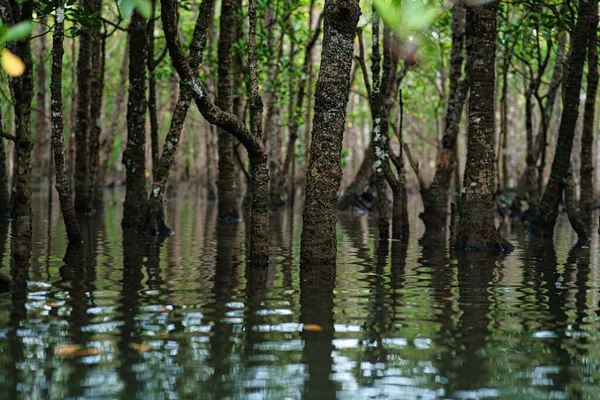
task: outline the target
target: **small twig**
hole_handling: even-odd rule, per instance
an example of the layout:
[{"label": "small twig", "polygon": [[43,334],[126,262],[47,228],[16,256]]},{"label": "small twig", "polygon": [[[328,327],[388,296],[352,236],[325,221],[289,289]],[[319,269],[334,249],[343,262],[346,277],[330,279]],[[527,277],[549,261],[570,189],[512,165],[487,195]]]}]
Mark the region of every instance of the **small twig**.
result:
[{"label": "small twig", "polygon": [[16,136],[3,132],[0,132],[0,137],[10,140],[14,142],[17,140]]}]

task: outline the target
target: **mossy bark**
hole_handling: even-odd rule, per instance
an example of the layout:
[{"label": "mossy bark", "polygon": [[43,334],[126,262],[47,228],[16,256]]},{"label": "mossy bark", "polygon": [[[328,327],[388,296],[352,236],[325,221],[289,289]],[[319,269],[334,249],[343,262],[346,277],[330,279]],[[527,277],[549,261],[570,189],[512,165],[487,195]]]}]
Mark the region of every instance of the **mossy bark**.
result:
[{"label": "mossy bark", "polygon": [[473,251],[494,251],[501,252],[505,250],[505,243],[501,238],[495,227],[493,214],[494,200],[493,188],[495,168],[495,66],[497,1],[489,4],[467,8],[467,35],[470,42],[467,48],[469,59],[473,60],[469,73],[470,94],[468,108],[469,127],[467,163],[464,176],[463,193],[460,209],[460,218],[455,243],[458,249]]},{"label": "mossy bark", "polygon": [[[232,62],[232,47],[235,35],[236,27],[235,15],[236,11],[236,0],[223,0],[221,4],[220,27],[218,50],[218,74],[216,106],[227,112],[231,112],[233,108],[233,85]],[[218,195],[218,215],[219,219],[239,221],[239,212],[238,195],[235,172],[236,172],[235,159],[232,136],[221,126],[218,130],[218,145],[219,159],[218,164],[219,168],[217,181]]]},{"label": "mossy bark", "polygon": [[129,52],[130,56],[129,73],[129,94],[127,112],[127,141],[126,148],[123,154],[123,163],[126,169],[126,178],[127,182],[124,206],[124,212],[121,224],[124,230],[136,230],[140,228],[141,218],[145,210],[146,202],[145,152],[146,132],[146,61],[147,53],[146,22],[142,16],[135,12],[132,17],[129,27],[130,45]]},{"label": "mossy bark", "polygon": [[65,148],[63,134],[64,128],[62,94],[62,73],[63,65],[62,61],[64,53],[64,30],[65,8],[63,3],[59,0],[56,3],[56,8],[55,25],[53,34],[52,49],[52,63],[50,89],[51,89],[51,119],[52,139],[51,143],[54,155],[54,159],[56,178],[56,182],[55,186],[58,193],[64,222],[69,242],[73,244],[78,244],[82,243],[83,239],[76,216],[74,205],[69,186],[69,179],[66,168],[66,161]]},{"label": "mossy bark", "polygon": [[361,12],[358,0],[326,0],[324,10],[324,31],[322,49],[321,66],[316,86],[312,140],[309,163],[306,173],[306,196],[303,217],[303,228],[301,238],[301,260],[306,263],[335,264],[337,247],[336,234],[338,190],[342,175],[341,164],[342,143],[345,125],[346,109],[349,96],[350,78],[357,24]]}]

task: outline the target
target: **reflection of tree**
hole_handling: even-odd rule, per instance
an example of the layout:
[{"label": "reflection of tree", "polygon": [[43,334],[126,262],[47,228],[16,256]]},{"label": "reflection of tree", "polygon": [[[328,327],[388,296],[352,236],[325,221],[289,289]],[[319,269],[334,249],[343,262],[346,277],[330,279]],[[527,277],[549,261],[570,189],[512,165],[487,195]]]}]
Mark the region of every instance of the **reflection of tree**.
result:
[{"label": "reflection of tree", "polygon": [[[64,258],[64,264],[59,271],[61,279],[54,286],[69,294],[65,304],[70,308],[68,318],[69,342],[65,344],[71,344],[86,348],[93,333],[89,328],[93,322],[88,310],[95,306],[95,294],[97,241],[102,222],[94,218],[85,222],[82,226],[84,241],[83,245],[68,245]],[[88,368],[74,368],[69,379],[70,396],[80,397],[85,395],[85,379]]]},{"label": "reflection of tree", "polygon": [[[28,294],[27,284],[29,277],[29,268],[30,266],[29,257],[22,257],[22,253],[16,257],[11,257],[11,268],[12,282],[10,286],[11,294],[11,307],[8,324],[8,335],[10,362],[7,380],[12,383],[7,398],[15,399],[21,397],[20,383],[26,380],[26,372],[19,370],[26,358],[25,351],[24,338],[19,335],[19,331],[23,328],[23,324],[27,317],[27,308],[26,306]],[[19,243],[15,243],[19,238],[13,238],[11,245],[12,249],[18,249],[23,252],[29,253],[27,249],[31,242],[28,238]]]},{"label": "reflection of tree", "polygon": [[137,351],[130,345],[135,342],[139,334],[139,327],[136,321],[136,317],[139,313],[140,303],[140,292],[142,289],[142,283],[143,277],[142,267],[144,255],[143,243],[139,236],[129,233],[124,232],[123,241],[123,280],[121,298],[121,305],[119,309],[123,323],[120,330],[120,336],[117,344],[119,351],[119,359],[120,365],[119,372],[121,380],[124,384],[123,397],[132,396],[140,390],[141,384],[138,380],[136,371],[133,367],[139,358]]},{"label": "reflection of tree", "polygon": [[300,300],[301,308],[300,321],[305,327],[301,335],[304,343],[303,352],[303,359],[308,371],[308,375],[305,385],[303,397],[307,399],[334,399],[336,395],[336,387],[331,378],[333,368],[334,308],[335,269],[321,266],[303,265],[300,272],[301,288]]},{"label": "reflection of tree", "polygon": [[206,305],[207,310],[212,310],[212,315],[209,316],[213,324],[209,337],[210,351],[208,362],[213,371],[210,381],[210,392],[214,394],[216,398],[223,398],[231,394],[230,386],[226,383],[230,378],[232,362],[231,357],[233,346],[233,339],[234,325],[227,321],[227,314],[231,309],[228,303],[235,299],[235,292],[239,284],[239,272],[240,260],[236,258],[240,248],[240,235],[239,224],[229,223],[217,223],[217,238],[216,261],[213,281],[212,302]]},{"label": "reflection of tree", "polygon": [[[526,281],[533,283],[535,302],[541,308],[536,312],[537,328],[538,332],[549,333],[551,337],[540,339],[552,352],[552,364],[561,366],[560,371],[548,371],[545,377],[551,382],[550,390],[566,393],[566,387],[571,381],[573,377],[567,366],[571,365],[571,357],[565,347],[565,336],[568,323],[567,304],[568,291],[561,286],[568,282],[564,282],[559,270],[555,248],[544,243],[540,244],[533,242],[529,247],[525,257],[524,268],[527,272]],[[573,270],[573,266],[566,265],[565,276],[569,280],[569,269]]]}]

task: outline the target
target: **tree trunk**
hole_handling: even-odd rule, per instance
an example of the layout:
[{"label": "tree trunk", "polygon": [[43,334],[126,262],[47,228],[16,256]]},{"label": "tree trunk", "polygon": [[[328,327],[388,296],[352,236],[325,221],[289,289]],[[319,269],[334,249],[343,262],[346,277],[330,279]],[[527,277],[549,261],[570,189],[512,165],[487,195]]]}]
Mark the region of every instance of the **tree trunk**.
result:
[{"label": "tree trunk", "polygon": [[[235,14],[236,14],[236,0],[223,0],[221,5],[220,28],[218,50],[218,77],[216,106],[227,112],[231,112],[233,107],[232,47],[236,28]],[[218,139],[219,167],[217,184],[218,190],[218,219],[239,221],[239,216],[235,170],[235,158],[233,146],[233,139],[225,129],[218,128]]]},{"label": "tree trunk", "polygon": [[[91,41],[91,59],[90,76],[91,80],[90,97],[90,118],[89,125],[87,186],[88,194],[87,198],[89,202],[87,209],[91,211],[103,208],[103,203],[94,203],[97,183],[99,178],[100,150],[100,141],[102,122],[102,107],[103,103],[105,42],[99,27],[95,27],[90,31]],[[93,12],[101,13],[102,7],[102,0],[92,0]]]},{"label": "tree trunk", "polygon": [[123,154],[123,163],[126,168],[127,183],[124,206],[124,212],[121,225],[124,229],[135,230],[139,228],[140,220],[146,204],[145,149],[146,99],[146,65],[147,49],[146,22],[142,16],[135,12],[132,17],[129,27],[129,52],[130,56],[129,71],[129,94],[127,112],[127,131],[128,131],[126,148]]},{"label": "tree trunk", "polygon": [[63,132],[64,127],[63,116],[62,89],[62,70],[63,66],[62,61],[64,53],[64,31],[65,9],[61,0],[56,0],[55,23],[53,35],[52,55],[51,86],[51,106],[52,146],[54,153],[54,158],[56,177],[56,189],[58,194],[69,243],[76,244],[82,243],[83,239],[76,216],[72,197],[69,186],[69,181],[66,166],[66,159]]},{"label": "tree trunk", "polygon": [[420,217],[424,223],[427,231],[433,232],[445,229],[448,218],[448,199],[453,173],[457,163],[456,150],[456,144],[460,126],[460,122],[468,89],[466,80],[461,79],[462,72],[465,36],[465,7],[457,2],[452,9],[452,45],[449,77],[450,83],[444,135],[442,139],[442,148],[438,156],[438,161],[433,181],[428,189],[421,193],[424,206],[424,210]]},{"label": "tree trunk", "polygon": [[357,23],[361,13],[358,0],[326,0],[324,8],[324,31],[321,63],[315,96],[314,116],[309,165],[306,174],[306,197],[303,215],[303,228],[301,238],[301,261],[311,264],[334,264],[336,259],[337,194],[342,175],[341,164],[341,149],[345,125],[346,109],[349,96],[350,79]]},{"label": "tree trunk", "polygon": [[90,212],[88,180],[89,174],[89,148],[90,124],[91,116],[90,112],[91,96],[91,89],[92,46],[90,32],[84,29],[79,37],[79,51],[77,63],[77,105],[75,129],[75,166],[74,170],[75,210],[81,212]]},{"label": "tree trunk", "polygon": [[564,186],[569,168],[574,135],[579,112],[579,99],[589,34],[589,28],[592,13],[598,11],[594,9],[595,2],[582,0],[579,4],[578,11],[578,19],[572,36],[570,53],[567,65],[567,74],[564,86],[563,97],[563,108],[556,149],[549,180],[543,195],[537,215],[532,227],[532,234],[538,238],[552,239],[560,201],[563,195]]},{"label": "tree trunk", "polygon": [[[15,145],[14,162],[15,168],[13,190],[13,206],[12,210],[13,224],[12,234],[17,244],[13,256],[23,259],[28,259],[31,246],[32,226],[31,187],[31,157],[33,145],[31,135],[31,105],[33,97],[33,65],[29,38],[18,42],[6,44],[9,49],[25,63],[25,72],[19,77],[10,78],[9,83],[13,104],[15,128]],[[19,22],[31,20],[33,9],[33,1],[25,1],[20,5],[14,0],[2,0],[0,11],[3,22],[10,26]],[[21,15],[12,14],[17,13]]]},{"label": "tree trunk", "polygon": [[363,160],[359,168],[353,181],[346,189],[338,204],[339,210],[344,211],[349,210],[351,207],[356,206],[361,196],[365,191],[368,186],[374,171],[373,165],[375,160],[372,142],[365,150]]},{"label": "tree trunk", "polygon": [[493,182],[494,184],[495,152],[494,138],[495,132],[495,65],[497,1],[489,4],[467,8],[467,34],[470,42],[467,47],[468,58],[474,61],[469,71],[469,82],[470,90],[468,114],[469,118],[469,129],[467,162],[464,176],[463,195],[460,210],[460,218],[455,245],[458,249],[477,251],[502,251],[507,249],[495,227],[493,211],[494,203]]},{"label": "tree trunk", "polygon": [[594,204],[594,183],[593,179],[594,171],[593,149],[594,141],[596,103],[596,99],[599,76],[598,75],[598,42],[597,38],[598,18],[597,6],[592,11],[592,19],[590,27],[588,50],[588,60],[587,89],[581,141],[581,158],[580,181],[580,199],[579,206],[581,218],[586,226],[590,226],[592,221],[592,212]]},{"label": "tree trunk", "polygon": [[[198,77],[198,68],[192,68],[193,64],[184,55],[177,31],[177,3],[173,0],[161,0],[162,9],[161,16],[170,56],[182,82],[190,89],[197,108],[208,122],[221,128],[236,138],[247,150],[253,172],[264,164],[266,173],[255,174],[256,178],[253,178],[252,213],[256,213],[259,218],[251,217],[251,231],[256,242],[260,239],[261,243],[251,243],[250,260],[260,261],[268,257],[268,225],[262,229],[257,223],[263,215],[268,215],[268,168],[266,162],[266,153],[261,139],[248,130],[243,122],[232,113],[226,112],[215,106],[207,95],[207,91]],[[256,253],[251,249],[262,249],[263,253]],[[260,196],[254,195],[255,191],[265,194]],[[266,180],[259,178],[267,176]]]},{"label": "tree trunk", "polygon": [[572,170],[570,166],[564,183],[564,199],[568,218],[571,225],[577,234],[580,242],[585,242],[589,237],[589,226],[585,224],[581,218],[580,211],[575,194]]},{"label": "tree trunk", "polygon": [[[172,116],[169,131],[165,139],[165,143],[154,174],[154,178],[147,205],[143,229],[145,232],[156,235],[169,235],[173,231],[165,224],[164,197],[168,178],[174,163],[180,137],[186,117],[192,98],[190,87],[180,83],[180,94]],[[197,69],[202,60],[202,52],[206,44],[208,26],[213,18],[214,0],[203,0],[201,6],[192,41],[190,54],[187,59],[192,69]]]}]

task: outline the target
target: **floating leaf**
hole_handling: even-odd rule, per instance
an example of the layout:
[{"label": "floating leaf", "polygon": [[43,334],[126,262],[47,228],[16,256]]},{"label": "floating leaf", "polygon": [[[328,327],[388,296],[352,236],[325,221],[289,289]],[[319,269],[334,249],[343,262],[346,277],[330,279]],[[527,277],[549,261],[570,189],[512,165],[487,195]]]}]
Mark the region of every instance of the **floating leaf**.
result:
[{"label": "floating leaf", "polygon": [[0,61],[2,66],[9,76],[14,77],[19,77],[24,73],[25,69],[25,65],[21,59],[5,48],[0,51]]},{"label": "floating leaf", "polygon": [[305,324],[303,327],[304,330],[309,331],[318,332],[323,331],[323,329],[320,325],[314,324]]},{"label": "floating leaf", "polygon": [[75,352],[74,357],[81,357],[97,355],[103,352],[102,351],[102,350],[95,348],[90,348],[86,349],[82,349]]},{"label": "floating leaf", "polygon": [[76,352],[80,350],[80,346],[78,345],[59,345],[55,350],[55,355],[59,357],[73,357]]},{"label": "floating leaf", "polygon": [[130,346],[131,347],[137,351],[140,352],[149,352],[151,349],[151,347],[147,345],[136,343],[131,343]]}]

